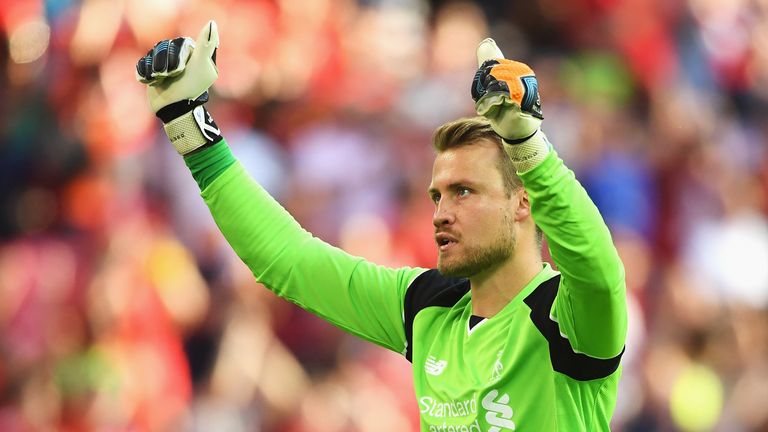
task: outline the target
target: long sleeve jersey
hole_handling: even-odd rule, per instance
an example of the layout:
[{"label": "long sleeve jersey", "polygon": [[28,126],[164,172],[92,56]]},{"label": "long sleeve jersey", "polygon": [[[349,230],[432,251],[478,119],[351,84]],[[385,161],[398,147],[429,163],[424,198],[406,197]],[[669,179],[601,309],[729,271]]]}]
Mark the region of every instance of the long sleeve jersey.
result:
[{"label": "long sleeve jersey", "polygon": [[472,309],[469,279],[444,277],[437,269],[383,267],[351,255],[312,236],[245,172],[224,141],[185,158],[202,190],[202,195],[224,237],[261,283],[279,295],[348,332],[399,353],[411,362],[422,431],[607,431],[615,405],[627,324],[624,270],[604,221],[575,177],[553,150],[540,164],[520,176],[529,195],[533,218],[545,235],[558,272],[545,263],[539,273],[497,314],[471,326]]}]

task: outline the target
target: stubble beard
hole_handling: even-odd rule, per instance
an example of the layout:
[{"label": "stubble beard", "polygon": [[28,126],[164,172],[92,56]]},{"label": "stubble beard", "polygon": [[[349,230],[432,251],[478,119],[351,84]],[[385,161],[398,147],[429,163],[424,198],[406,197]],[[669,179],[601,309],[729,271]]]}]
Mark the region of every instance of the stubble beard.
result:
[{"label": "stubble beard", "polygon": [[445,261],[442,256],[438,256],[438,269],[444,276],[468,278],[497,266],[503,263],[513,256],[515,250],[516,238],[513,230],[510,225],[506,231],[496,238],[492,243],[485,247],[479,246],[468,247],[462,256],[454,256],[452,260]]}]

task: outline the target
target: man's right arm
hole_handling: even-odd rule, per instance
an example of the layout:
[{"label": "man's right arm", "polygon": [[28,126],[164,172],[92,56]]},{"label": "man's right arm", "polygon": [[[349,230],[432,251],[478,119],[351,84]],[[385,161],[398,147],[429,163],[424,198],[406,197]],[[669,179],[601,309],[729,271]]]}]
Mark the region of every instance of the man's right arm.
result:
[{"label": "man's right arm", "polygon": [[398,352],[404,352],[406,341],[403,318],[403,302],[407,286],[425,270],[416,268],[392,269],[376,265],[348,254],[319,240],[306,231],[259,185],[250,177],[232,155],[216,124],[203,106],[208,99],[208,89],[219,75],[215,62],[218,37],[216,24],[212,21],[205,25],[196,40],[185,38],[161,41],[136,64],[137,80],[148,85],[147,92],[151,107],[163,122],[165,131],[175,148],[184,158],[201,189],[202,195],[222,233],[259,281],[281,296],[358,336]]},{"label": "man's right arm", "polygon": [[312,236],[249,175],[231,154],[224,140],[208,148],[184,158],[202,189],[202,195],[221,231],[229,243],[258,280],[278,295],[285,298],[353,334],[397,352],[403,352],[405,345],[405,333],[403,325],[403,301],[407,287],[424,269],[414,268],[393,269],[373,264],[359,257],[355,257]]}]

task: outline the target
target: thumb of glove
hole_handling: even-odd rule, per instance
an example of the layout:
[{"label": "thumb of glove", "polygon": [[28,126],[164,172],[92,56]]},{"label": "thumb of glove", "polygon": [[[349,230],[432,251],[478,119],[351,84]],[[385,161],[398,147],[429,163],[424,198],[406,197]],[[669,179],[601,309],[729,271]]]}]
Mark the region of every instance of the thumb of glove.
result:
[{"label": "thumb of glove", "polygon": [[215,21],[211,20],[203,26],[195,42],[195,48],[191,56],[186,69],[187,73],[194,76],[195,91],[190,95],[189,99],[195,99],[207,90],[218,77],[218,70],[215,61],[216,51],[219,45],[219,39],[218,28]]},{"label": "thumb of glove", "polygon": [[503,53],[492,38],[486,38],[479,44],[476,51],[478,66],[479,68],[486,60],[500,59],[504,58]]},{"label": "thumb of glove", "polygon": [[199,56],[205,59],[212,59],[215,65],[215,57],[214,59],[215,52],[219,45],[219,37],[217,23],[211,19],[200,31],[195,43],[195,51],[192,55],[192,58]]}]

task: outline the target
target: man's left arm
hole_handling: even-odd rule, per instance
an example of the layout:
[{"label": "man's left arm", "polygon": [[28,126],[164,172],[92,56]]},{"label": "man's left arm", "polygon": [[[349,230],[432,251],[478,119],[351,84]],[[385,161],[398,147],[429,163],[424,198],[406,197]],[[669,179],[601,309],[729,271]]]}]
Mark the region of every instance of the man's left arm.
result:
[{"label": "man's left arm", "polygon": [[623,351],[627,328],[627,320],[624,270],[608,229],[597,209],[571,171],[557,155],[540,129],[543,118],[538,90],[538,82],[533,71],[525,64],[505,59],[493,40],[487,39],[480,44],[477,52],[479,68],[473,81],[472,92],[478,114],[488,118],[494,129],[503,139],[505,150],[521,179],[529,197],[533,219],[546,236],[553,259],[562,275],[560,286],[552,311],[552,319],[558,321],[560,332],[569,339],[572,348],[591,357],[606,359],[615,357]]},{"label": "man's left arm", "polygon": [[550,150],[541,163],[526,172],[519,173],[529,197],[533,219],[545,234],[552,258],[562,275],[561,284],[553,309],[553,318],[558,322],[561,333],[568,337],[573,350],[598,358],[613,358],[621,352],[625,342],[627,323],[624,268],[612,241],[610,233],[599,212],[571,170],[567,168],[554,151]]}]

